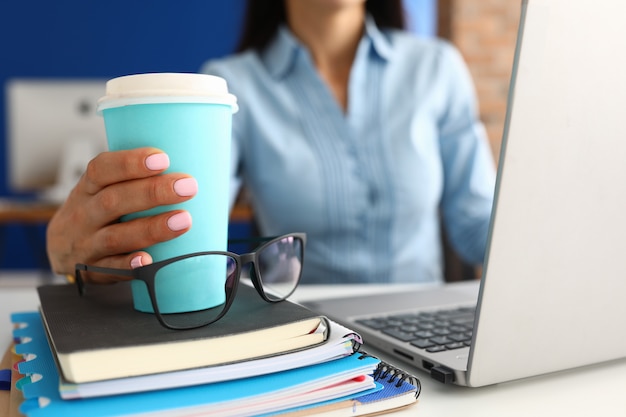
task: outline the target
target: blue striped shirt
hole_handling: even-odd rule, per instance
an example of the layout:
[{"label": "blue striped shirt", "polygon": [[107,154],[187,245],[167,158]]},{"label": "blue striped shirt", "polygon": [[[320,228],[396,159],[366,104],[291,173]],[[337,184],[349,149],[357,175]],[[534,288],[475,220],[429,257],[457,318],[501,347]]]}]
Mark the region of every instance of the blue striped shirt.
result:
[{"label": "blue striped shirt", "polygon": [[263,234],[271,235],[299,231],[306,232],[308,236],[303,277],[304,283],[434,282],[443,280],[440,217],[444,222],[453,246],[468,262],[481,263],[484,255],[494,189],[494,166],[482,124],[478,121],[474,88],[465,64],[456,49],[442,40],[420,39],[402,31],[380,30],[369,17],[349,78],[347,112],[343,110],[316,71],[311,56],[286,27],[282,27],[270,45],[260,53],[250,51],[206,63],[201,72],[223,76],[238,99],[240,109],[233,118],[233,199],[242,182],[249,190],[257,222]]}]

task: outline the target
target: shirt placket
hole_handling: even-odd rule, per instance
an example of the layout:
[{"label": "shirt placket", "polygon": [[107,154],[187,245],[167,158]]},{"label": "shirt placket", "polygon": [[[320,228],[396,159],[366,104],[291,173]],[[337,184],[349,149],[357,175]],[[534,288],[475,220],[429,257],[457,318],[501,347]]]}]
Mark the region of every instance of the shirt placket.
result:
[{"label": "shirt placket", "polygon": [[357,151],[356,155],[368,192],[367,207],[362,208],[360,218],[362,223],[363,245],[367,245],[369,253],[376,254],[372,259],[369,280],[383,281],[391,278],[387,273],[390,269],[392,254],[391,236],[393,225],[394,188],[391,179],[391,153],[388,147],[387,133],[384,127],[382,108],[382,88],[384,61],[374,53],[369,41],[365,38],[356,57],[350,79],[348,123],[351,127],[353,146]]}]

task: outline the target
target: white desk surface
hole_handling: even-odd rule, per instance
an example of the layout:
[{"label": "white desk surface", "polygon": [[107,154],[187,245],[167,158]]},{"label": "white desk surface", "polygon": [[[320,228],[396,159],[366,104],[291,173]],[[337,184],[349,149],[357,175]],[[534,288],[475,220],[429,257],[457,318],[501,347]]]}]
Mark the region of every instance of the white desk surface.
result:
[{"label": "white desk surface", "polygon": [[[444,385],[430,379],[426,373],[397,362],[393,363],[417,375],[422,383],[422,393],[417,406],[393,414],[397,416],[461,416],[465,417],[516,416],[532,417],[545,416],[603,416],[626,417],[626,359],[568,371],[480,388],[468,388]],[[42,281],[32,274],[22,274],[0,273],[0,347],[3,351],[11,341],[11,325],[9,316],[11,312],[36,310],[39,302],[34,287]],[[302,286],[293,296],[298,301],[357,293],[376,293],[398,288],[397,286]],[[607,329],[607,331],[624,331],[624,329]]]}]

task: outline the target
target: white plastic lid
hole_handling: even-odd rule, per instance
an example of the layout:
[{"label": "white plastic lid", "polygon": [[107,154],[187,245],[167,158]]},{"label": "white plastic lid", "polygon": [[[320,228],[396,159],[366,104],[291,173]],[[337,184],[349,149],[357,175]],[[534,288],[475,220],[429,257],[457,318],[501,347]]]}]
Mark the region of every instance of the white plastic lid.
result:
[{"label": "white plastic lid", "polygon": [[235,96],[229,93],[226,80],[219,77],[205,74],[187,73],[148,73],[124,76],[112,79],[107,82],[105,95],[98,100],[98,113],[106,109],[136,104],[175,103],[200,103],[223,104],[231,106],[233,113],[238,112],[237,100]]}]

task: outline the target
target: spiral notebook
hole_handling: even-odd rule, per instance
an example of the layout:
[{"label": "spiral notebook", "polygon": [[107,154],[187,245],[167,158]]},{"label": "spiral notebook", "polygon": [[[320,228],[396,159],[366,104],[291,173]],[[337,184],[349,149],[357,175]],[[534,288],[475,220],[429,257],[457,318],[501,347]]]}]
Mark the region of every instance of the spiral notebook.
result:
[{"label": "spiral notebook", "polygon": [[281,413],[281,417],[301,417],[313,415],[322,415],[326,417],[357,416],[363,416],[376,415],[399,410],[414,405],[421,392],[421,385],[418,379],[397,367],[381,362],[374,375],[380,390],[363,395],[349,397],[343,400],[320,403],[298,408]]},{"label": "spiral notebook", "polygon": [[275,356],[233,363],[217,366],[203,367],[171,372],[105,380],[78,384],[69,382],[60,374],[59,392],[63,399],[72,399],[105,396],[187,386],[232,380],[282,371],[324,362],[351,355],[356,352],[362,341],[360,335],[330,320],[329,337],[325,343],[307,349]]},{"label": "spiral notebook", "polygon": [[[238,379],[214,384],[207,384],[131,394],[72,400],[63,400],[59,394],[59,375],[50,349],[48,345],[40,315],[36,312],[14,313],[11,320],[17,325],[13,338],[24,341],[15,346],[16,352],[28,359],[18,365],[19,372],[25,375],[19,384],[25,400],[18,410],[28,417],[44,417],[61,415],[65,417],[84,416],[98,417],[119,416],[121,410],[127,416],[156,413],[160,416],[176,415],[181,416],[208,413],[214,416],[271,415],[279,412],[306,413],[309,407],[335,407],[336,415],[362,415],[373,410],[379,412],[416,403],[420,390],[419,380],[383,363],[379,359],[361,352],[323,363],[255,377]],[[364,411],[355,414],[351,411],[358,408]]]}]

